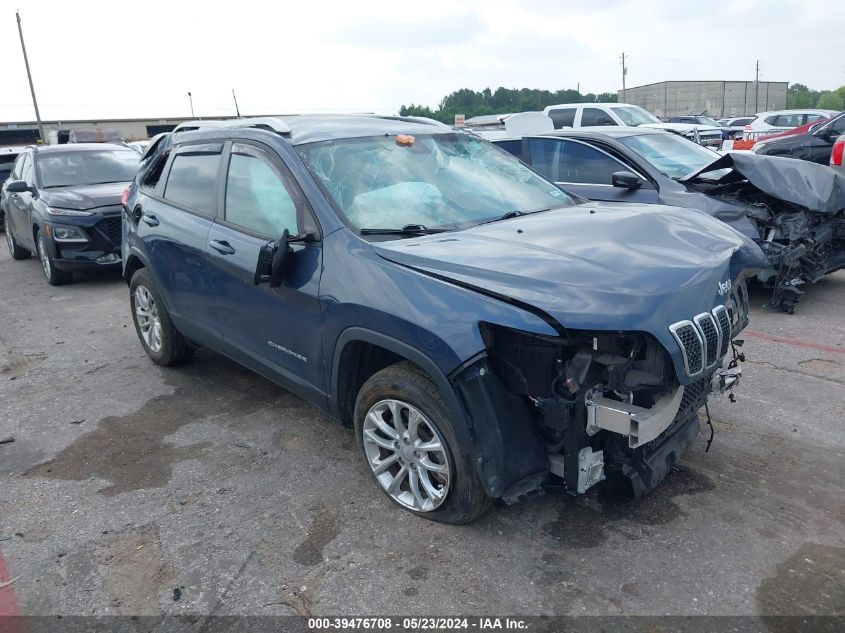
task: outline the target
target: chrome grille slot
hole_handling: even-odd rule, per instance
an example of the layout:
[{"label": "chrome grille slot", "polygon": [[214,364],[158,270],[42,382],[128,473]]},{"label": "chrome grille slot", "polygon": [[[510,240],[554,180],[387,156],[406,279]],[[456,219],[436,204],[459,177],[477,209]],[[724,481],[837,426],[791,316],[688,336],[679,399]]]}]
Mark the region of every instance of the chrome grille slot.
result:
[{"label": "chrome grille slot", "polygon": [[712,312],[719,326],[721,337],[721,344],[719,352],[719,358],[723,357],[727,354],[730,344],[732,330],[730,316],[725,306],[717,306]]},{"label": "chrome grille slot", "polygon": [[686,373],[691,376],[695,376],[703,371],[704,355],[704,342],[701,335],[695,325],[690,321],[681,321],[674,324],[669,327],[670,331],[681,347]]},{"label": "chrome grille slot", "polygon": [[706,360],[706,366],[710,367],[714,365],[718,359],[721,342],[721,337],[715,321],[713,317],[710,313],[703,313],[698,315],[693,319],[701,334],[704,344],[704,348],[703,355]]}]

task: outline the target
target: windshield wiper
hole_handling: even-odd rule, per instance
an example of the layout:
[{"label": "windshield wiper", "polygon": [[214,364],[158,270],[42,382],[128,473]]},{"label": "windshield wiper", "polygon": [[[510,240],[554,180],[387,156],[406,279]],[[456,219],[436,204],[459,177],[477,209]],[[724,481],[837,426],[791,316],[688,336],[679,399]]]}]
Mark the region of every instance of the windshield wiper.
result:
[{"label": "windshield wiper", "polygon": [[514,218],[536,213],[549,211],[555,208],[561,208],[559,207],[550,207],[529,211],[523,211],[515,210],[509,211],[501,216],[493,219],[482,222],[479,224],[486,224]]},{"label": "windshield wiper", "polygon": [[399,228],[363,228],[358,231],[362,235],[421,235],[439,233],[447,231],[449,229],[437,228],[430,229],[420,224],[409,224]]}]

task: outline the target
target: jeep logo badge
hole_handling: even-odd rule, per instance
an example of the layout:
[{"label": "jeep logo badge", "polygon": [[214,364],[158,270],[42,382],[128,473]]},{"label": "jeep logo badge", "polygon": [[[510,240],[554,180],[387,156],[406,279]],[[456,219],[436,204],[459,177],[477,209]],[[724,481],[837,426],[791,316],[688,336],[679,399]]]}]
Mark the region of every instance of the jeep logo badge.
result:
[{"label": "jeep logo badge", "polygon": [[731,280],[728,280],[724,282],[718,282],[717,287],[718,294],[721,296],[728,294],[731,290],[732,284]]}]

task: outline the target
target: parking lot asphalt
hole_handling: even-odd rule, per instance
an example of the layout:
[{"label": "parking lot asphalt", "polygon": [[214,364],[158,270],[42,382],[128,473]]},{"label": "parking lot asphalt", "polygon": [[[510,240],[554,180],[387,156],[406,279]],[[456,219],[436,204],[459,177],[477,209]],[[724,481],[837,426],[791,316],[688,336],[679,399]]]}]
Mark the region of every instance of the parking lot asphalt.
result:
[{"label": "parking lot asphalt", "polygon": [[748,359],[735,404],[722,397],[710,404],[716,431],[711,451],[705,453],[707,426],[655,493],[633,502],[598,489],[577,500],[556,490],[513,506],[499,505],[471,526],[453,527],[422,520],[396,507],[374,487],[351,433],[283,389],[225,359],[202,349],[188,365],[175,369],[158,368],[147,359],[132,327],[126,286],[117,274],[85,278],[64,288],[47,286],[36,259],[15,263],[4,248],[0,254],[0,439],[15,438],[0,446],[0,583],[0,607],[34,615],[149,614],[405,614],[843,614],[845,607],[845,271],[828,277],[809,290],[793,316],[759,307],[767,300],[763,290],[752,291],[753,314],[744,349]]}]

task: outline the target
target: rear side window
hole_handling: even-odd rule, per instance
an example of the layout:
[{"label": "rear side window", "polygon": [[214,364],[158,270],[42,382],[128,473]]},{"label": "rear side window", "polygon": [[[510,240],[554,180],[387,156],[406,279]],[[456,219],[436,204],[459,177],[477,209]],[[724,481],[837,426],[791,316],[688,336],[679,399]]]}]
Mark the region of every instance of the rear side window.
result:
[{"label": "rear side window", "polygon": [[507,140],[497,141],[493,143],[498,146],[513,155],[519,158],[523,157],[522,156],[522,139],[516,140]]},{"label": "rear side window", "polygon": [[581,119],[581,126],[612,126],[616,124],[610,116],[610,115],[603,110],[598,108],[584,108]]},{"label": "rear side window", "polygon": [[767,124],[777,127],[792,128],[797,127],[803,124],[803,118],[801,114],[783,114],[770,117],[765,120]]},{"label": "rear side window", "polygon": [[176,154],[170,169],[164,195],[165,199],[180,205],[211,215],[217,214],[217,179],[221,156],[217,153]]},{"label": "rear side window", "polygon": [[162,176],[169,154],[169,152],[165,152],[153,160],[154,161],[143,180],[143,186],[152,189],[156,188]]},{"label": "rear side window", "polygon": [[576,108],[566,108],[564,109],[549,110],[548,116],[552,119],[555,130],[564,127],[573,127],[574,123]]}]

